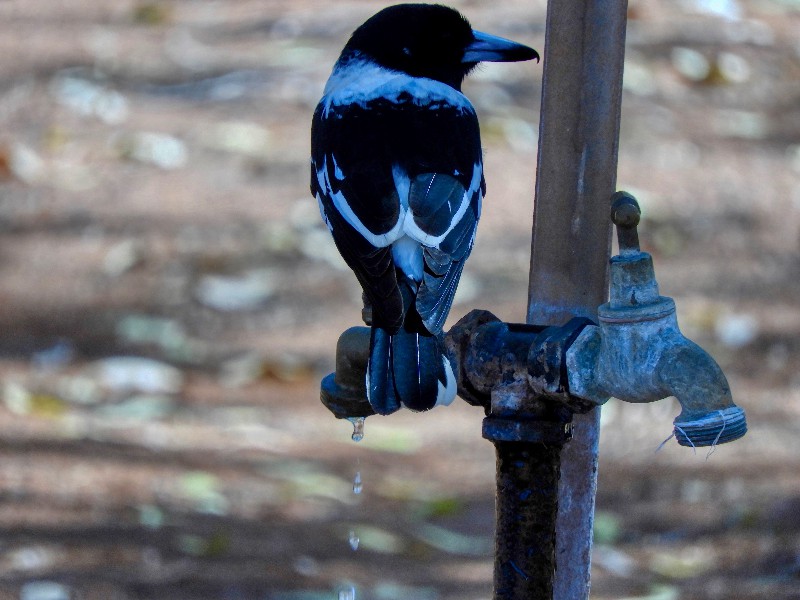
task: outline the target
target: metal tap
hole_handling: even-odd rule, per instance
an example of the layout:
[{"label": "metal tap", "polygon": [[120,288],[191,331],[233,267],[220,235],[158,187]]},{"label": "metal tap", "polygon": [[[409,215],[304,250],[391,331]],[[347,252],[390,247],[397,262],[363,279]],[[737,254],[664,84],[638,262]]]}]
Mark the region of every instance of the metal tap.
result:
[{"label": "metal tap", "polygon": [[637,229],[641,213],[637,201],[629,194],[619,191],[613,198],[612,219],[617,228],[620,251],[610,262],[610,301],[598,308],[599,325],[586,326],[565,353],[569,388],[573,395],[602,404],[610,397],[633,403],[651,402],[670,396],[676,396],[683,410],[673,422],[676,440],[683,446],[711,446],[736,440],[747,432],[745,412],[733,403],[729,385],[720,367],[706,351],[682,335],[678,326],[673,299],[660,295],[650,254],[640,250]]}]

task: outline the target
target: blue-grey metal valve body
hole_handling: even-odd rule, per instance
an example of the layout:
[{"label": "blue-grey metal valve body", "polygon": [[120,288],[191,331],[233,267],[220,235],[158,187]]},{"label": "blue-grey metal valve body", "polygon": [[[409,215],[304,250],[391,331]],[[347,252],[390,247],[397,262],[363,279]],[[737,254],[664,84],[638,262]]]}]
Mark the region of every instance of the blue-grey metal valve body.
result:
[{"label": "blue-grey metal valve body", "polygon": [[601,404],[611,397],[634,403],[650,402],[670,396],[677,397],[683,410],[674,422],[676,439],[683,446],[709,446],[732,441],[743,436],[747,429],[744,411],[733,403],[728,383],[719,365],[699,346],[682,335],[678,326],[674,301],[659,294],[651,256],[639,249],[636,231],[640,213],[637,202],[629,194],[617,193],[612,208],[612,217],[618,229],[621,253],[611,259],[611,285],[609,302],[598,308],[599,325],[585,327],[566,353],[569,390],[573,395]]}]

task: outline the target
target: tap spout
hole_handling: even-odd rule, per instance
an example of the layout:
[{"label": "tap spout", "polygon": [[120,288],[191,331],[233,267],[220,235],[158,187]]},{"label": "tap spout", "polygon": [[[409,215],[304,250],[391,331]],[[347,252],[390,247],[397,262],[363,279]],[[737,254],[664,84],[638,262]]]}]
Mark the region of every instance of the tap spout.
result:
[{"label": "tap spout", "polygon": [[715,360],[701,347],[678,332],[678,337],[664,351],[656,367],[656,377],[665,383],[670,395],[677,397],[682,409],[674,422],[674,431],[679,443],[685,446],[706,446],[733,441],[745,435],[747,428],[744,410],[733,403],[731,391],[724,373]]},{"label": "tap spout", "polygon": [[675,396],[683,409],[674,422],[674,432],[679,444],[686,446],[710,446],[735,440],[743,436],[747,429],[744,411],[734,404],[728,382],[721,368],[707,352],[683,335],[679,329],[673,299],[659,295],[649,254],[639,251],[613,257],[611,266],[612,288],[609,302],[598,308],[599,325],[586,327],[566,353],[570,393],[601,404],[611,397],[634,403],[652,402],[669,396]]}]

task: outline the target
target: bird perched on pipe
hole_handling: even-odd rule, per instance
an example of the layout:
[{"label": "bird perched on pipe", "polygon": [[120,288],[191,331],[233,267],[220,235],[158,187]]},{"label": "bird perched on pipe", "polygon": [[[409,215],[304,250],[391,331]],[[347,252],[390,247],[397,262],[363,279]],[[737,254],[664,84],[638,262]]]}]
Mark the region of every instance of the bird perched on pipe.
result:
[{"label": "bird perched on pipe", "polygon": [[311,193],[317,198],[322,215],[346,264],[353,270],[372,309],[370,351],[367,373],[367,396],[376,414],[390,414],[403,406],[417,411],[452,402],[457,392],[453,369],[444,353],[441,336],[465,262],[473,245],[485,189],[480,136],[475,110],[460,88],[464,79],[481,61],[513,62],[540,58],[533,48],[474,30],[461,14],[446,6],[425,4],[399,4],[380,11],[355,30],[336,62],[312,121]]}]

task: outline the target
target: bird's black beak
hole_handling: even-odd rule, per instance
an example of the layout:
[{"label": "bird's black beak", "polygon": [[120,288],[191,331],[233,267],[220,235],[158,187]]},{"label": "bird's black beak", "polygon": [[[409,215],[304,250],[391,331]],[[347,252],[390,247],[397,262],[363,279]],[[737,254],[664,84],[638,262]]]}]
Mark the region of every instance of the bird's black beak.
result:
[{"label": "bird's black beak", "polygon": [[492,62],[514,62],[535,59],[539,61],[539,54],[532,48],[504,38],[473,30],[474,39],[465,49],[461,63],[477,63],[485,61]]}]

